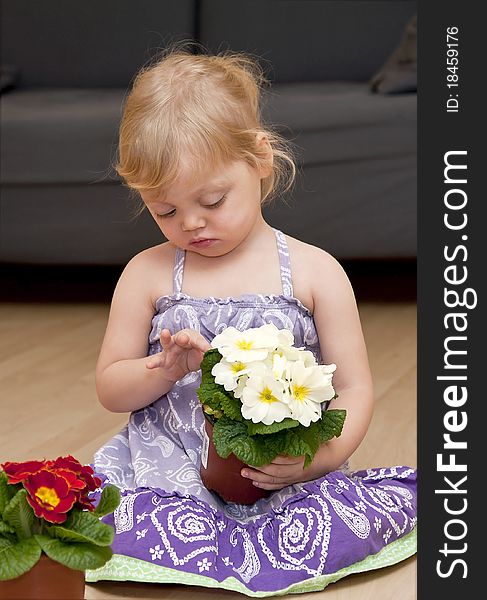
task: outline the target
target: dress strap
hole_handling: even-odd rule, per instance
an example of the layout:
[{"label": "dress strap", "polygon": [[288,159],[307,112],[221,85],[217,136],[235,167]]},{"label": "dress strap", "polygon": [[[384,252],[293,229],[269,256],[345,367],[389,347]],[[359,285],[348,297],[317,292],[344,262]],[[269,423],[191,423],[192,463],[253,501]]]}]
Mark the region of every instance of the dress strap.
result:
[{"label": "dress strap", "polygon": [[284,234],[280,231],[273,228],[276,236],[277,247],[280,265],[282,288],[284,296],[293,297],[294,293],[293,292],[292,278],[290,258],[287,242]]},{"label": "dress strap", "polygon": [[173,273],[173,293],[176,294],[182,291],[182,284],[184,271],[185,257],[186,252],[177,246],[175,255]]}]

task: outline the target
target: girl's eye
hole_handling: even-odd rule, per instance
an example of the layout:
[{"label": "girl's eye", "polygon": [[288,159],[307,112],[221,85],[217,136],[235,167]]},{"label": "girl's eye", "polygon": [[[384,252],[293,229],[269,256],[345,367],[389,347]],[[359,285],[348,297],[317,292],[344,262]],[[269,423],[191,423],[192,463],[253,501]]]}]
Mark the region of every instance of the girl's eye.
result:
[{"label": "girl's eye", "polygon": [[[216,202],[216,203],[208,205],[203,205],[204,207],[209,208],[211,209],[216,208],[222,204],[225,200],[227,196],[226,194]],[[176,210],[177,209],[173,209],[173,210],[167,213],[163,214],[157,214],[155,215],[159,218],[166,218],[171,217],[175,214]]]},{"label": "girl's eye", "polygon": [[162,214],[157,214],[156,216],[160,218],[164,218],[173,216],[175,214],[176,210],[177,209],[174,209],[168,213]]},{"label": "girl's eye", "polygon": [[211,208],[209,209],[216,208],[222,204],[225,200],[226,198],[226,194],[216,202],[216,203],[208,205],[203,205],[207,208]]}]

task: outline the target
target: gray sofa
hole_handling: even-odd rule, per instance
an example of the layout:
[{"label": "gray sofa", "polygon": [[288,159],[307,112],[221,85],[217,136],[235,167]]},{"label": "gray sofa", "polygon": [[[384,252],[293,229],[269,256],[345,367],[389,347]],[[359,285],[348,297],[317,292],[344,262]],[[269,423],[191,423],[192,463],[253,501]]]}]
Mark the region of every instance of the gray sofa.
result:
[{"label": "gray sofa", "polygon": [[0,262],[16,264],[91,264],[122,265],[140,250],[161,241],[161,233],[146,214],[134,219],[134,203],[111,167],[116,149],[117,133],[124,97],[134,73],[166,44],[177,39],[195,39],[214,51],[221,49],[244,50],[259,55],[273,85],[264,102],[264,116],[295,144],[300,174],[293,192],[264,211],[272,225],[295,237],[327,249],[340,259],[367,258],[410,258],[416,256],[416,93],[372,93],[369,81],[399,44],[407,22],[417,9],[414,1],[399,1],[178,0],[98,1],[92,0],[3,0],[2,39]]}]

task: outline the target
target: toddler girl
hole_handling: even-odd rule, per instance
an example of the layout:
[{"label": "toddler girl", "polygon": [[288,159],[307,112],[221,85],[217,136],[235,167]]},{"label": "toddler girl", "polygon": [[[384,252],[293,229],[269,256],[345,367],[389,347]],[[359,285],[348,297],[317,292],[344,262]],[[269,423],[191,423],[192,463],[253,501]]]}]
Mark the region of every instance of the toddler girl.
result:
[{"label": "toddler girl", "polygon": [[[262,76],[256,63],[241,54],[194,55],[178,49],[168,52],[158,63],[140,72],[127,99],[120,129],[118,174],[134,189],[168,241],[140,253],[128,263],[117,285],[96,372],[96,384],[100,401],[108,410],[131,413],[127,427],[96,452],[95,468],[123,490],[123,499],[114,516],[114,557],[104,568],[88,573],[88,580],[115,579],[190,583],[265,594],[322,589],[328,582],[358,570],[391,564],[414,553],[415,497],[415,470],[403,466],[348,473],[344,465],[365,436],[373,408],[371,375],[353,291],[343,269],[328,253],[277,231],[263,218],[261,205],[292,184],[295,167],[282,140],[262,123],[259,111]],[[272,494],[250,506],[226,503],[204,487],[199,476],[205,420],[196,392],[201,380],[200,363],[213,338],[229,326],[242,330],[268,323],[293,331],[296,346],[310,349],[319,363],[336,363],[334,386],[338,396],[328,407],[346,409],[347,415],[342,435],[321,446],[309,468],[303,469],[304,458],[277,457],[271,464],[260,468],[245,467],[240,474]]]}]

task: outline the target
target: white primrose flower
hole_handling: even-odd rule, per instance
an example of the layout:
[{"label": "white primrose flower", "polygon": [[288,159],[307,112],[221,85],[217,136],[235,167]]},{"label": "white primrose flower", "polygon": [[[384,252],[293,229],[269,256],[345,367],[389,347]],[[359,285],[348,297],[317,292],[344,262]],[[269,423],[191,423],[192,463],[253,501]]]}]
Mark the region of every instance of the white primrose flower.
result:
[{"label": "white primrose flower", "polygon": [[266,359],[269,352],[275,349],[278,345],[278,335],[279,331],[275,325],[271,324],[267,324],[256,328],[250,328],[242,332],[233,327],[228,327],[221,333],[216,336],[211,343],[212,347],[217,349],[228,362],[235,362],[240,361],[244,363],[255,361],[262,361]]},{"label": "white primrose flower", "polygon": [[294,363],[299,362],[306,367],[319,366],[312,352],[300,349],[292,348],[279,348],[270,355],[265,362],[268,371],[271,371],[276,379],[287,383],[291,378],[291,368]]},{"label": "white primrose flower", "polygon": [[249,365],[240,361],[233,362],[229,362],[223,359],[212,367],[211,373],[215,379],[215,383],[222,385],[226,391],[234,391],[237,387],[239,378],[250,373]]},{"label": "white primrose flower", "polygon": [[256,362],[244,363],[240,361],[230,362],[222,358],[219,363],[214,365],[211,372],[215,379],[215,383],[223,385],[226,391],[233,391],[235,397],[240,398],[244,386],[246,381],[251,374],[263,374],[267,371],[265,364],[261,362]]},{"label": "white primrose flower", "polygon": [[297,420],[303,425],[307,427],[312,423],[320,419],[322,412],[322,403],[333,398],[335,392],[331,383],[332,377],[331,365],[324,365],[329,372],[325,372],[322,365],[309,367],[305,367],[303,363],[298,361],[291,363],[289,371],[290,378],[289,389],[289,407],[292,414],[292,418]]},{"label": "white primrose flower", "polygon": [[278,353],[289,361],[299,361],[304,362],[305,366],[314,366],[318,364],[312,352],[310,351],[299,348],[291,347],[280,346],[277,350]]},{"label": "white primrose flower", "polygon": [[272,372],[276,380],[282,380],[286,373],[288,366],[288,362],[287,358],[278,352],[274,352],[272,356]]},{"label": "white primrose flower", "polygon": [[253,374],[247,381],[241,397],[242,405],[241,411],[244,418],[251,420],[255,423],[261,423],[269,425],[275,422],[281,422],[284,418],[291,417],[291,412],[287,404],[288,396],[286,389],[283,383],[276,381],[272,375],[262,375]]},{"label": "white primrose flower", "polygon": [[278,347],[283,348],[293,347],[294,343],[294,335],[289,329],[285,329],[278,330]]},{"label": "white primrose flower", "polygon": [[325,374],[333,374],[337,367],[336,368],[336,364],[332,363],[331,364],[325,365],[320,365],[320,367]]},{"label": "white primrose flower", "polygon": [[235,398],[240,399],[249,377],[246,375],[242,375],[239,379],[237,385],[237,387],[233,390],[233,394]]},{"label": "white primrose flower", "polygon": [[[303,362],[305,367],[310,367],[318,365],[317,361],[314,355],[311,351],[305,350],[300,350],[301,359]],[[333,366],[336,368],[335,364]],[[334,368],[333,371],[335,370]]]}]

